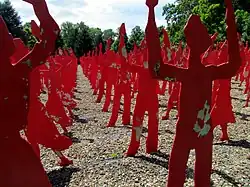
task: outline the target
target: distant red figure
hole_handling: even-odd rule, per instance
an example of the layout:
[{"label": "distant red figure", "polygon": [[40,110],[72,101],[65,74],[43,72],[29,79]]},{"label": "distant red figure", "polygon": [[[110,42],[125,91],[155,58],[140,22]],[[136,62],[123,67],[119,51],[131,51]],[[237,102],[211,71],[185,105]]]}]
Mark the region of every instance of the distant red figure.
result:
[{"label": "distant red figure", "polygon": [[233,107],[232,106],[230,93],[231,87],[231,81],[230,79],[226,79],[224,80],[219,80],[218,84],[219,84],[217,91],[216,89],[215,103],[211,111],[212,120],[213,124],[213,127],[217,127],[215,126],[220,125],[222,130],[221,141],[228,141],[229,139],[227,128],[228,123],[235,123],[235,117],[232,109]]},{"label": "distant red figure", "polygon": [[158,117],[159,119],[158,108],[159,104],[157,92],[158,81],[152,78],[149,71],[148,66],[147,51],[146,46],[142,51],[142,57],[141,61],[137,62],[137,64],[132,64],[132,68],[138,75],[138,93],[137,95],[133,118],[133,124],[131,140],[130,145],[128,149],[127,156],[134,156],[137,152],[140,145],[140,139],[143,127],[143,122],[145,111],[148,111],[148,135],[146,143],[146,152],[148,153],[157,152],[158,144]]},{"label": "distant red figure", "polygon": [[[168,101],[167,108],[165,115],[162,118],[162,120],[166,120],[170,118],[169,117],[170,111],[174,108],[172,107],[177,107],[177,111],[179,111],[179,98],[181,83],[179,82],[168,80],[172,87]],[[186,62],[182,57],[182,53],[181,42],[177,51],[173,57],[171,58],[173,62],[173,66],[174,65],[177,67],[181,67],[183,68],[187,66]],[[176,116],[178,119],[178,112]]]},{"label": "distant red figure", "polygon": [[[215,80],[214,83],[213,92],[212,96],[213,106],[211,112],[212,122],[213,128],[214,128],[219,125],[220,125],[222,132],[221,137],[221,141],[228,141],[229,139],[227,128],[228,123],[236,123],[232,105],[230,93],[231,87],[231,79],[224,79],[222,80]],[[217,59],[214,59],[216,65],[222,64],[228,61],[228,51],[227,42],[224,42],[222,46],[218,55]]]},{"label": "distant red figure", "polygon": [[103,63],[101,64],[103,69],[102,73],[101,74],[101,78],[100,83],[101,81],[100,87],[101,85],[99,92],[97,100],[98,103],[101,102],[102,95],[104,94],[104,83],[106,83],[105,101],[103,107],[102,111],[105,112],[107,112],[109,108],[111,100],[112,87],[113,88],[115,88],[116,83],[118,76],[118,72],[119,62],[118,64],[119,57],[115,52],[110,49],[111,45],[111,40],[108,40],[107,52],[105,54],[103,58]]},{"label": "distant red figure", "polygon": [[[180,82],[174,82],[173,88],[171,93],[170,94],[169,101],[168,99],[167,109],[165,114],[162,118],[162,120],[166,120],[169,119],[169,115],[171,110],[172,110],[174,106],[178,107],[179,106],[178,102],[181,84]],[[176,117],[178,118],[178,113]]]},{"label": "distant red figure", "polygon": [[190,150],[194,148],[196,152],[195,173],[194,179],[195,181],[195,187],[210,187],[210,178],[212,166],[212,148],[213,136],[211,118],[210,119],[212,81],[218,79],[229,79],[235,76],[241,64],[234,13],[231,0],[225,0],[227,11],[226,16],[227,30],[228,46],[229,62],[218,66],[202,66],[200,57],[208,48],[212,43],[206,28],[202,23],[199,16],[195,15],[191,15],[184,29],[187,43],[190,49],[189,58],[189,65],[188,69],[179,68],[166,64],[162,63],[160,44],[157,27],[155,21],[154,7],[158,4],[158,0],[147,0],[146,4],[149,8],[149,16],[146,31],[146,35],[149,52],[149,67],[153,77],[163,79],[167,77],[175,78],[176,80],[181,82],[180,101],[180,107],[179,116],[176,127],[176,133],[169,163],[168,187],[183,187],[185,180],[185,172]]},{"label": "distant red figure", "polygon": [[120,34],[119,49],[118,47],[120,58],[120,65],[121,63],[118,73],[118,77],[117,82],[115,88],[114,99],[111,118],[107,126],[110,127],[115,126],[118,117],[118,113],[120,108],[120,101],[123,94],[124,97],[124,109],[122,119],[122,123],[125,125],[130,124],[130,118],[131,98],[131,75],[130,66],[127,59],[127,52],[125,46],[125,42],[124,37],[126,33],[125,26],[124,22],[120,28]]}]

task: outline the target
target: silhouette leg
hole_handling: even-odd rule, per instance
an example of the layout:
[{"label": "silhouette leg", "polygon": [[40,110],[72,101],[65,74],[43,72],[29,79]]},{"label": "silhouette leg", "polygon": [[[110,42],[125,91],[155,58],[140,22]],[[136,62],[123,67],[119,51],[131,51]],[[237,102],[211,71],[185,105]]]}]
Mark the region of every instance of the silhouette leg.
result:
[{"label": "silhouette leg", "polygon": [[168,120],[169,119],[169,115],[171,110],[173,107],[173,100],[171,99],[171,95],[168,101],[167,109],[165,114],[162,118],[162,120]]},{"label": "silhouette leg", "polygon": [[59,157],[60,161],[59,160],[58,165],[63,166],[67,166],[73,164],[73,161],[69,159],[64,155],[62,155],[64,154],[60,151],[53,150],[55,154]]},{"label": "silhouette leg", "polygon": [[199,142],[197,147],[196,148],[196,152],[195,171],[195,178],[194,176],[195,183],[195,187],[209,187],[211,186],[210,181],[211,172],[212,168],[212,145],[213,137],[212,133],[209,133],[203,140],[199,140],[202,142]]},{"label": "silhouette leg", "polygon": [[103,77],[102,77],[99,83],[99,91],[98,96],[96,102],[99,103],[100,103],[104,94],[104,88],[105,82]]},{"label": "silhouette leg", "polygon": [[3,187],[51,187],[51,185],[41,163],[39,159],[29,144],[23,138],[16,136],[18,137],[12,137],[1,139],[0,144],[1,148],[4,150],[0,155],[0,160],[5,161],[1,163],[1,167],[0,174],[2,180],[0,180],[0,186]]},{"label": "silhouette leg", "polygon": [[115,90],[114,101],[112,111],[111,117],[109,122],[107,126],[110,127],[115,126],[116,122],[118,118],[118,114],[120,107],[120,102],[122,94],[121,92],[121,88],[119,87],[118,86]]},{"label": "silhouette leg", "polygon": [[107,112],[109,108],[111,99],[112,87],[113,85],[109,83],[107,83],[106,86],[105,100],[102,111],[105,112]]},{"label": "silhouette leg", "polygon": [[136,105],[134,111],[133,119],[133,123],[131,139],[129,147],[127,152],[127,156],[134,156],[138,151],[140,144],[140,139],[142,131],[143,126],[143,122],[145,111],[145,106],[143,100],[144,99],[140,97],[142,96],[138,94],[136,100]]},{"label": "silhouette leg", "polygon": [[148,153],[157,152],[158,148],[158,120],[159,116],[158,111],[158,99],[153,99],[149,102],[148,103],[149,105],[147,106],[148,110],[148,136],[146,142],[146,152]]},{"label": "silhouette leg", "polygon": [[163,81],[162,87],[161,89],[161,93],[159,94],[164,95],[165,95],[165,93],[167,85],[167,81]]},{"label": "silhouette leg", "polygon": [[228,133],[227,124],[220,125],[221,127],[222,133],[220,139],[222,141],[228,141],[229,139]]},{"label": "silhouette leg", "polygon": [[190,149],[187,142],[182,136],[186,134],[182,133],[182,135],[180,134],[178,135],[177,133],[176,135],[172,149],[170,158],[169,163],[169,167],[168,182],[167,187],[183,187],[184,183],[185,183],[186,171],[186,167],[190,151]]},{"label": "silhouette leg", "polygon": [[131,89],[129,85],[128,87],[125,91],[124,89],[125,92],[124,97],[124,109],[122,119],[123,124],[126,125],[130,124],[130,118],[131,102],[131,92],[130,88]]}]

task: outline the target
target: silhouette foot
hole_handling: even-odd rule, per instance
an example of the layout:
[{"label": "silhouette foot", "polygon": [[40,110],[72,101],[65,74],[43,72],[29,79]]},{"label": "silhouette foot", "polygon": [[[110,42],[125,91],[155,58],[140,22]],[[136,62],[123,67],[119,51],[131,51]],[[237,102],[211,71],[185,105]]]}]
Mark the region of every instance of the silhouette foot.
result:
[{"label": "silhouette foot", "polygon": [[108,109],[104,109],[103,107],[102,112],[108,112]]},{"label": "silhouette foot", "polygon": [[221,136],[220,139],[220,141],[229,141],[229,137],[227,136]]},{"label": "silhouette foot", "polygon": [[166,115],[162,117],[162,120],[168,120],[170,118],[168,117],[170,116]]},{"label": "silhouette foot", "polygon": [[73,164],[73,161],[69,159],[66,157],[61,157],[58,163],[58,165],[63,166],[63,167],[68,166]]}]

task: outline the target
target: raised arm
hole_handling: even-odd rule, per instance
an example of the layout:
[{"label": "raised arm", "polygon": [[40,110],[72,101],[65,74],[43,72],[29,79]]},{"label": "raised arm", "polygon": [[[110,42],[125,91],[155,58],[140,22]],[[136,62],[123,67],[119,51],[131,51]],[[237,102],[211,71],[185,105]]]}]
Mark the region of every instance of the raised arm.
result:
[{"label": "raised arm", "polygon": [[39,27],[34,20],[31,20],[31,27],[32,35],[36,37],[38,40],[39,38],[39,42],[41,39],[40,28]]},{"label": "raised arm", "polygon": [[55,21],[50,14],[46,3],[45,0],[22,0],[33,5],[34,11],[40,22],[40,42],[35,44],[34,48],[25,56],[18,62],[22,63],[26,63],[30,68],[34,68],[40,65],[41,64],[45,63],[46,59],[54,52],[55,47],[55,43],[60,31],[59,27]]},{"label": "raised arm", "polygon": [[241,65],[241,60],[239,46],[237,34],[234,11],[231,0],[225,0],[226,10],[226,15],[227,31],[228,51],[228,63],[219,65],[220,66],[214,67],[216,66],[210,67],[209,67],[212,72],[214,80],[215,79],[228,79],[236,75],[237,72]]},{"label": "raised arm", "polygon": [[149,9],[147,26],[146,27],[146,41],[148,49],[148,59],[149,69],[151,74],[153,78],[155,78],[163,80],[168,78],[172,78],[181,79],[181,75],[186,70],[182,69],[178,69],[177,67],[166,64],[164,64],[162,59],[160,41],[158,31],[155,20],[155,16],[154,7],[158,4],[158,0],[147,0],[146,3]]}]

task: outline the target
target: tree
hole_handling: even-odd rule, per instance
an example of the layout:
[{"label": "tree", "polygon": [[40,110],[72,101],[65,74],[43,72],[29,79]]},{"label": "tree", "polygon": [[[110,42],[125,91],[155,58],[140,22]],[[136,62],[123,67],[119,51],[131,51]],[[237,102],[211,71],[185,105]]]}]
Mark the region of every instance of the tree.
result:
[{"label": "tree", "polygon": [[164,6],[162,15],[165,16],[165,19],[167,23],[167,30],[170,36],[170,38],[171,42],[176,44],[177,43],[181,40],[185,40],[183,29],[187,20],[189,16],[192,12],[192,10],[197,4],[198,6],[198,1],[196,0],[176,0],[176,2],[174,3],[169,3]]},{"label": "tree", "polygon": [[105,41],[111,38],[114,42],[115,38],[115,36],[116,38],[118,34],[116,33],[111,29],[106,29],[108,30],[104,30],[103,33],[103,37],[104,41]]},{"label": "tree", "polygon": [[[129,43],[129,39],[127,35],[127,32],[124,38],[125,42],[125,44],[127,52],[131,52],[129,51],[131,50],[133,46]],[[118,35],[118,36],[114,42],[113,43],[111,47],[111,49],[115,51],[116,53],[118,51],[119,41],[119,34]],[[119,29],[121,28],[119,26],[117,29],[117,33],[119,33]]]},{"label": "tree", "polygon": [[79,58],[85,54],[86,54],[91,50],[93,49],[93,43],[91,35],[90,28],[83,22],[79,22],[81,23],[74,24],[70,22],[66,22],[62,24],[61,29],[61,34],[63,41],[64,39],[65,47],[68,48],[72,48],[73,51],[77,58]]},{"label": "tree", "polygon": [[15,38],[20,38],[25,42],[23,43],[27,44],[27,39],[24,31],[23,28],[22,24],[21,19],[17,12],[13,7],[10,1],[8,0],[3,1],[5,2],[0,2],[0,14],[3,18],[7,26],[9,31],[13,36]]},{"label": "tree", "polygon": [[98,48],[97,49],[99,54],[100,51],[99,46],[100,42],[103,46],[102,51],[103,54],[105,51],[105,43],[103,37],[103,33],[101,29],[99,28],[90,28],[90,32],[92,40],[92,49]]},{"label": "tree", "polygon": [[132,49],[134,44],[136,44],[138,47],[143,39],[144,39],[145,35],[144,31],[139,27],[141,26],[136,26],[132,29],[131,34],[128,41],[130,46],[131,46],[131,50]]},{"label": "tree", "polygon": [[240,34],[241,32],[241,38],[243,42],[247,42],[246,41],[250,42],[250,13],[246,12],[248,11],[241,10],[237,10],[235,13],[238,26],[238,30]]},{"label": "tree", "polygon": [[[196,14],[200,15],[202,21],[206,26],[210,34],[214,34],[215,32],[219,33],[217,40],[222,40],[226,39],[225,9],[224,2],[223,0],[178,0],[174,3],[165,5],[163,8],[163,17],[164,15],[167,22],[167,30],[170,36],[171,43],[178,43],[180,40],[185,41],[183,29],[185,25],[190,14]],[[250,0],[245,1],[239,0],[233,0],[234,7],[236,11],[241,10],[244,12],[238,12],[237,18],[238,22],[238,30],[240,34],[244,35],[244,41],[248,40],[249,36],[248,29],[249,22],[246,18],[248,12],[249,14]],[[248,7],[245,6],[248,5]]]}]

